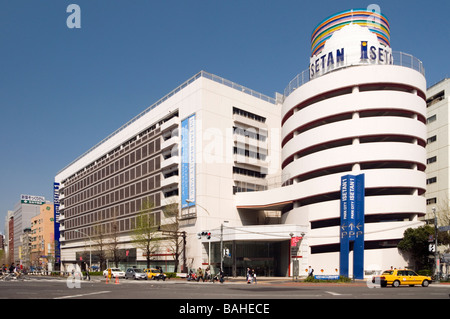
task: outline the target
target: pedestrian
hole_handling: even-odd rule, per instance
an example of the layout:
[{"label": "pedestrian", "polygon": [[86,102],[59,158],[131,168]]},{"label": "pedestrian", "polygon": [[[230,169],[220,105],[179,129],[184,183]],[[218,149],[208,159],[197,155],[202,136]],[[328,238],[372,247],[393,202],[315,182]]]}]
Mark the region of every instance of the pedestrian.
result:
[{"label": "pedestrian", "polygon": [[220,269],[219,274],[219,279],[220,283],[222,283],[223,285],[224,281],[224,273],[222,269]]},{"label": "pedestrian", "polygon": [[313,277],[314,268],[313,270],[311,267],[312,266],[309,266],[308,273],[308,277]]},{"label": "pedestrian", "polygon": [[253,276],[252,269],[248,268],[247,269],[247,284],[251,284]]},{"label": "pedestrian", "polygon": [[203,272],[201,268],[202,267],[199,267],[197,273],[197,282],[199,282],[200,278],[201,278],[203,282],[205,281],[203,276]]},{"label": "pedestrian", "polygon": [[89,269],[87,266],[85,270],[86,272],[86,280],[90,281],[91,277],[90,279]]},{"label": "pedestrian", "polygon": [[252,269],[253,276],[253,280],[255,284],[257,283],[256,280],[256,273],[254,269]]}]

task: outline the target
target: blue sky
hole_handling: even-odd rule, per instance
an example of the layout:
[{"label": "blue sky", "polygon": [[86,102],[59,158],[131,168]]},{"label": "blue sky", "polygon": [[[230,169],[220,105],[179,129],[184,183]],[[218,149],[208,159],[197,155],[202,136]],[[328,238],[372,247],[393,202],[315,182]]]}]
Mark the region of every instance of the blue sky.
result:
[{"label": "blue sky", "polygon": [[[283,91],[291,79],[308,67],[310,51],[310,36],[313,29],[321,20],[334,13],[353,8],[364,8],[373,3],[378,4],[390,21],[392,50],[410,53],[424,62],[428,86],[450,75],[450,26],[448,18],[450,4],[449,0],[413,1],[372,1],[228,0],[224,1],[206,0],[40,0],[0,0],[0,106],[1,110],[0,221],[0,233],[4,228],[4,220],[7,210],[12,210],[22,194],[41,195],[52,200],[52,183],[57,172],[77,157],[180,84],[202,69],[270,96]],[[68,29],[66,7],[73,2],[81,7],[81,29]]]}]

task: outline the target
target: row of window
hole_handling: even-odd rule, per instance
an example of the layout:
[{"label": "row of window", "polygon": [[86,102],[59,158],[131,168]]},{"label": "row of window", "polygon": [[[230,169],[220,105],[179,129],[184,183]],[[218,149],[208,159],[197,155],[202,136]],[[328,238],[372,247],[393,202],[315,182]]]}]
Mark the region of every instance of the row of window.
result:
[{"label": "row of window", "polygon": [[160,187],[161,178],[159,174],[157,174],[135,182],[119,189],[116,189],[104,195],[96,196],[89,200],[81,201],[79,204],[68,207],[64,209],[64,214],[65,218],[70,218],[77,215],[83,214],[90,211],[99,209],[109,205],[115,204],[118,202],[123,201],[141,194],[145,194]]},{"label": "row of window", "polygon": [[65,186],[64,191],[66,198],[71,195],[96,183],[101,180],[110,176],[128,167],[133,165],[146,158],[153,155],[160,150],[160,139],[157,138],[134,150],[97,170],[92,172],[88,175],[78,180],[74,179]]},{"label": "row of window", "polygon": [[238,147],[233,147],[233,153],[235,154],[242,155],[246,157],[262,160],[264,161],[266,159],[266,155],[258,152],[251,151],[247,149],[243,149]]},{"label": "row of window", "polygon": [[259,178],[265,178],[266,176],[266,174],[262,173],[261,172],[242,168],[233,166],[233,173],[247,176]]},{"label": "row of window", "polygon": [[[80,232],[74,230],[65,232],[64,235],[65,240],[75,240],[92,236],[97,236],[101,234],[106,235],[111,234],[117,232],[127,232],[132,230],[136,228],[136,221],[138,217],[134,216],[133,217],[116,220],[100,224],[101,225],[94,225],[82,228]],[[159,211],[151,214],[151,220],[154,226],[157,226],[161,224],[161,212]]]},{"label": "row of window", "polygon": [[61,182],[67,186],[89,174],[93,171],[104,165],[103,161],[107,159],[111,162],[112,161],[126,153],[132,148],[144,143],[160,132],[160,128],[156,129],[156,125],[154,125],[139,134],[139,139],[135,136],[113,150],[108,153],[108,155],[104,155],[66,179]]},{"label": "row of window", "polygon": [[266,119],[265,117],[258,115],[254,113],[249,112],[236,107],[233,107],[233,114],[235,114],[260,122],[265,123]]},{"label": "row of window", "polygon": [[86,187],[74,195],[65,198],[63,202],[66,208],[68,208],[78,204],[97,197],[100,195],[115,189],[137,179],[143,178],[151,174],[160,169],[160,157],[157,156],[131,168],[121,173],[103,180],[103,181],[90,187]]},{"label": "row of window", "polygon": [[95,224],[123,216],[130,215],[135,215],[143,210],[147,207],[148,203],[153,203],[155,208],[161,206],[161,194],[158,192],[151,194],[144,194],[144,196],[124,202],[88,213],[72,218],[64,220],[64,225],[67,230],[80,227],[86,225]]},{"label": "row of window", "polygon": [[254,139],[260,141],[264,142],[265,141],[267,137],[266,135],[257,133],[257,129],[255,128],[248,128],[246,129],[239,127],[234,126],[233,129],[233,133],[236,134]]}]

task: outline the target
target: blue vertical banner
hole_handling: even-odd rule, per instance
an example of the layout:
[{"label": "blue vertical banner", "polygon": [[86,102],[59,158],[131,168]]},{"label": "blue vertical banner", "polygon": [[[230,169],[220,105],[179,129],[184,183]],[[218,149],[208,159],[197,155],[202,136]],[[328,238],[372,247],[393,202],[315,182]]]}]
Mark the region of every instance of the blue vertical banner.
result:
[{"label": "blue vertical banner", "polygon": [[60,205],[59,198],[59,190],[60,184],[55,182],[54,183],[53,190],[54,212],[54,240],[55,260],[55,264],[60,264],[60,246],[59,242],[60,238],[60,214],[59,209]]},{"label": "blue vertical banner", "polygon": [[358,269],[358,276],[363,269],[364,241],[364,174],[355,176],[353,175],[346,175],[341,177],[340,220],[340,275],[342,276],[349,277],[349,261],[350,243],[355,242],[354,248],[358,244],[358,250],[354,252],[354,260],[353,271],[355,277],[355,269]]},{"label": "blue vertical banner", "polygon": [[[196,189],[196,179],[195,164],[196,166],[195,149],[195,114],[193,114],[181,122],[181,208],[187,208],[195,205]],[[189,202],[185,201],[189,199]]]},{"label": "blue vertical banner", "polygon": [[364,279],[364,225],[365,221],[364,214],[365,210],[364,208],[365,186],[364,174],[356,175],[356,189],[355,194],[356,200],[355,223],[355,233],[353,265],[353,275],[355,279]]}]

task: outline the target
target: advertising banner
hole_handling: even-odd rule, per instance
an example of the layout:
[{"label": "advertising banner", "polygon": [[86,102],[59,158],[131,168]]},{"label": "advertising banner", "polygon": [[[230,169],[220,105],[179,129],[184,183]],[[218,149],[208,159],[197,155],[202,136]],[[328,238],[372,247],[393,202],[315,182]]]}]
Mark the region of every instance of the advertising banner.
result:
[{"label": "advertising banner", "polygon": [[365,194],[364,189],[364,173],[356,176],[352,175],[341,176],[340,220],[340,276],[349,277],[349,261],[350,243],[353,242],[353,276],[358,279],[363,279],[364,249],[364,198]]},{"label": "advertising banner", "polygon": [[54,211],[54,235],[55,257],[55,264],[59,264],[60,262],[60,247],[59,243],[60,235],[60,228],[59,230],[60,224],[60,214],[59,209],[60,205],[59,198],[59,190],[60,184],[55,182],[54,185],[53,191]]},{"label": "advertising banner", "polygon": [[187,208],[195,205],[196,188],[195,163],[196,165],[195,148],[195,113],[181,122],[181,204],[182,208]]}]

